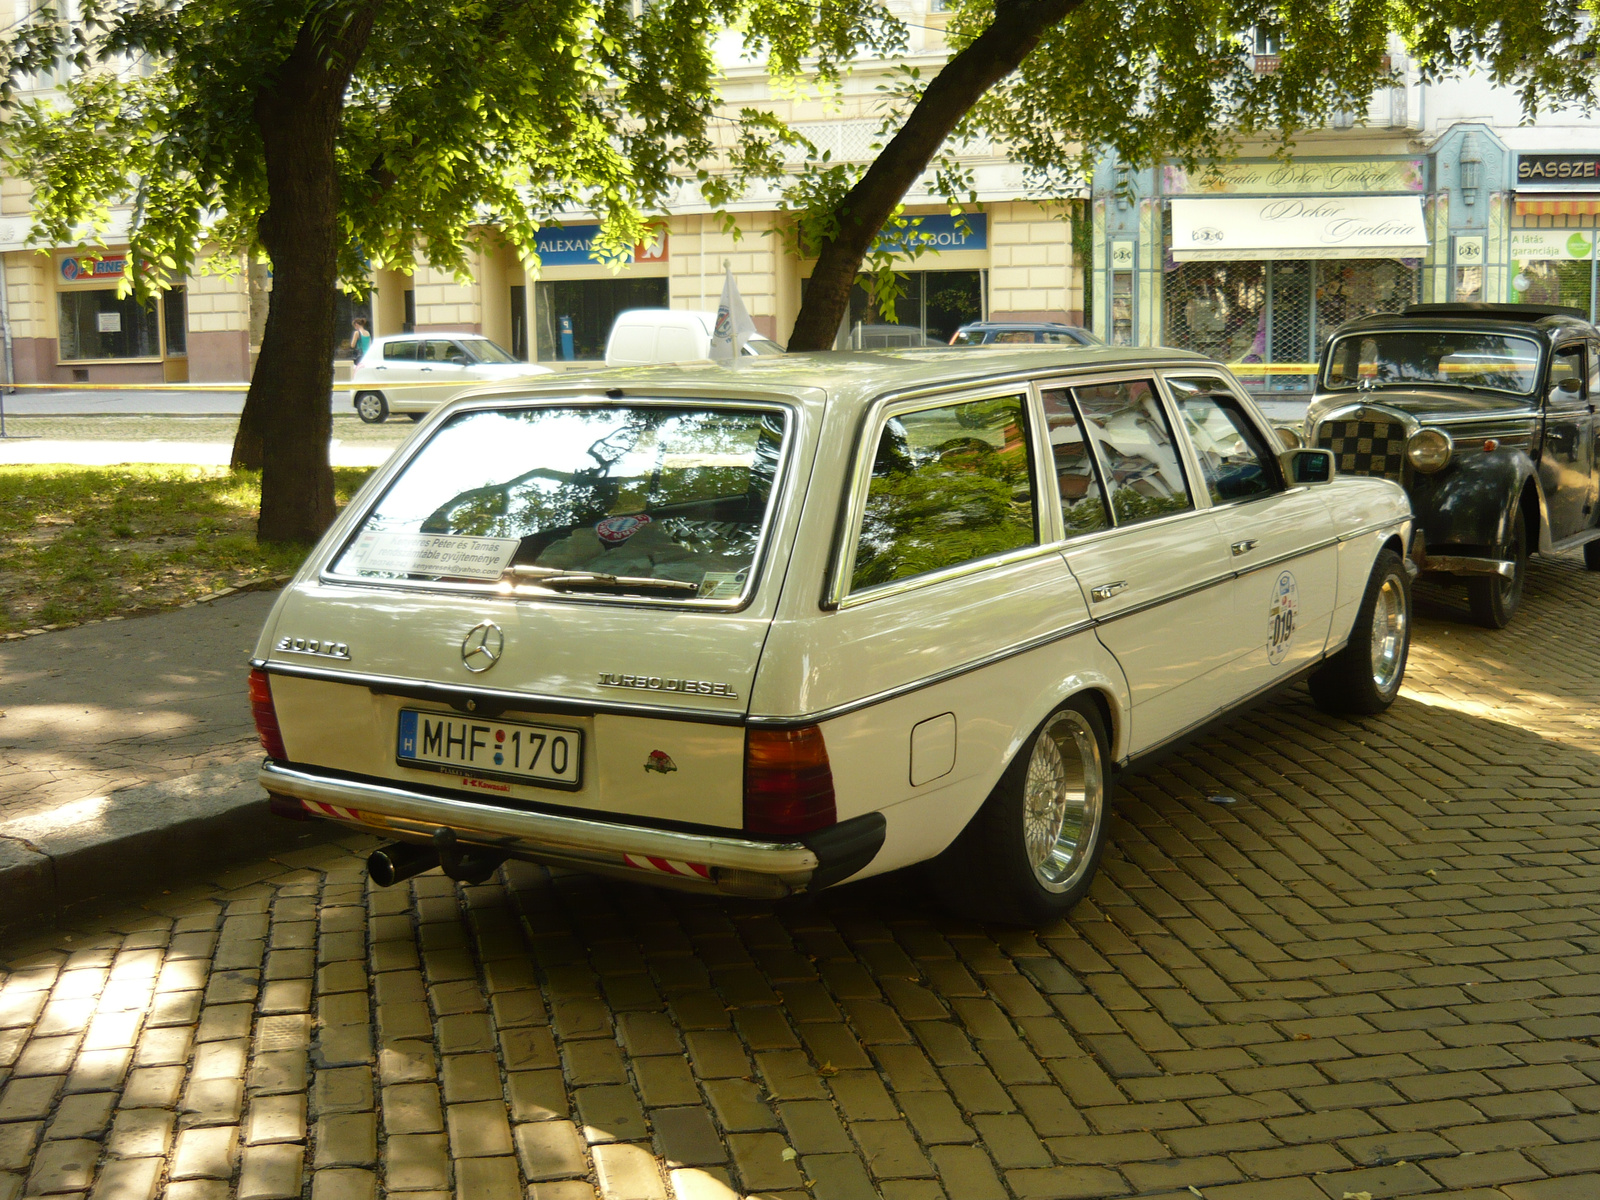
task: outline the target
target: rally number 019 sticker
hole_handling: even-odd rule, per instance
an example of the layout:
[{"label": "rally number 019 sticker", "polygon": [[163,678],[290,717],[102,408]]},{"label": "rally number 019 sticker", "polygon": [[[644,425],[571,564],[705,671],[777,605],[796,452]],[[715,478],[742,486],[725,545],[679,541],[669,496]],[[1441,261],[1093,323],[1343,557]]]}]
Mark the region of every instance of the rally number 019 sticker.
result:
[{"label": "rally number 019 sticker", "polygon": [[1275,665],[1283,661],[1291,647],[1295,633],[1298,611],[1298,590],[1294,574],[1285,570],[1277,578],[1273,586],[1269,603],[1268,622],[1268,662]]}]

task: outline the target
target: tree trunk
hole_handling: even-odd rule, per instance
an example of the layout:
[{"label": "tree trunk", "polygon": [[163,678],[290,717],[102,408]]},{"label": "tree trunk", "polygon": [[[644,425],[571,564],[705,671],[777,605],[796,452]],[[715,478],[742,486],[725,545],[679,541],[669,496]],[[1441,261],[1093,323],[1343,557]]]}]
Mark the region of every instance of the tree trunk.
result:
[{"label": "tree trunk", "polygon": [[315,12],[302,26],[293,52],[255,98],[255,117],[262,137],[269,201],[258,232],[273,266],[273,284],[261,349],[234,444],[234,467],[261,467],[262,477],[258,542],[311,543],[321,536],[334,519],[333,477],[329,459],[337,275],[339,182],[334,148],[347,86],[371,31],[379,0],[366,0],[340,10]]},{"label": "tree trunk", "polygon": [[994,85],[1017,68],[1046,32],[1087,0],[996,0],[994,21],[979,37],[953,57],[932,81],[899,131],[839,205],[839,233],[822,243],[787,349],[794,351],[831,349],[848,305],[850,292],[864,259],[886,220],[924,171],[955,125]]}]

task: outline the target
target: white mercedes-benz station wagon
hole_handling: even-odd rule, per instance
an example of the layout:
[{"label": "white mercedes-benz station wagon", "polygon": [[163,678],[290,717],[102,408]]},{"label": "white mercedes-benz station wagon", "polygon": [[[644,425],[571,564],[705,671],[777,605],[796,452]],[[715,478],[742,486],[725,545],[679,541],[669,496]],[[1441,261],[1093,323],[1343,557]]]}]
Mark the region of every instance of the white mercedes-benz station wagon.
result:
[{"label": "white mercedes-benz station wagon", "polygon": [[966,912],[996,920],[1040,923],[1085,893],[1105,839],[1114,772],[1159,752],[1232,710],[1303,677],[1327,710],[1376,714],[1397,695],[1408,653],[1410,508],[1400,487],[1385,479],[1335,476],[1328,450],[1280,450],[1266,421],[1221,365],[1178,351],[1097,347],[1003,348],[757,357],[726,365],[619,370],[465,396],[435,413],[357,495],[274,607],[253,660],[250,694],[267,759],[259,776],[278,813],[328,818],[391,838],[368,863],[379,884],[440,867],[456,880],[484,879],[509,856],[677,888],[771,899],[938,859],[932,876]]}]

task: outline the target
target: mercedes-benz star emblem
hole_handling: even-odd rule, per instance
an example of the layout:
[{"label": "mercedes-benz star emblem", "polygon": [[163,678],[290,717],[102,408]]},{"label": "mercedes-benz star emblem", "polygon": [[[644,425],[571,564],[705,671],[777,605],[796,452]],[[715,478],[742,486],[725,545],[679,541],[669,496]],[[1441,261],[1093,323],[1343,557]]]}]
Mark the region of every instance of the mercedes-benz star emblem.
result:
[{"label": "mercedes-benz star emblem", "polygon": [[502,630],[494,622],[484,621],[475,626],[468,632],[461,645],[462,660],[468,670],[477,673],[487,671],[498,662],[503,652],[504,638]]}]

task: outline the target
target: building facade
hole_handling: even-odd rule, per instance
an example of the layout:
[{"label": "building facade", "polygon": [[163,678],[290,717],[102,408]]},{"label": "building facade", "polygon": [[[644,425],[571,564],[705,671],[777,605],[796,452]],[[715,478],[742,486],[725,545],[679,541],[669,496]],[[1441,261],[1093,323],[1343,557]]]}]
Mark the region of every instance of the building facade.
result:
[{"label": "building facade", "polygon": [[1332,330],[1355,316],[1398,311],[1410,303],[1464,301],[1561,303],[1596,317],[1596,229],[1600,222],[1600,125],[1557,113],[1526,123],[1513,95],[1470,78],[1428,85],[1396,54],[1397,86],[1379,92],[1366,113],[1346,115],[1297,141],[1292,161],[1274,157],[1266,145],[1246,150],[1237,160],[1189,171],[1173,165],[1133,172],[1108,159],[1097,169],[1092,197],[1092,324],[1114,343],[1175,346],[1221,357],[1257,395],[1290,398],[1308,395],[1316,361]]}]

